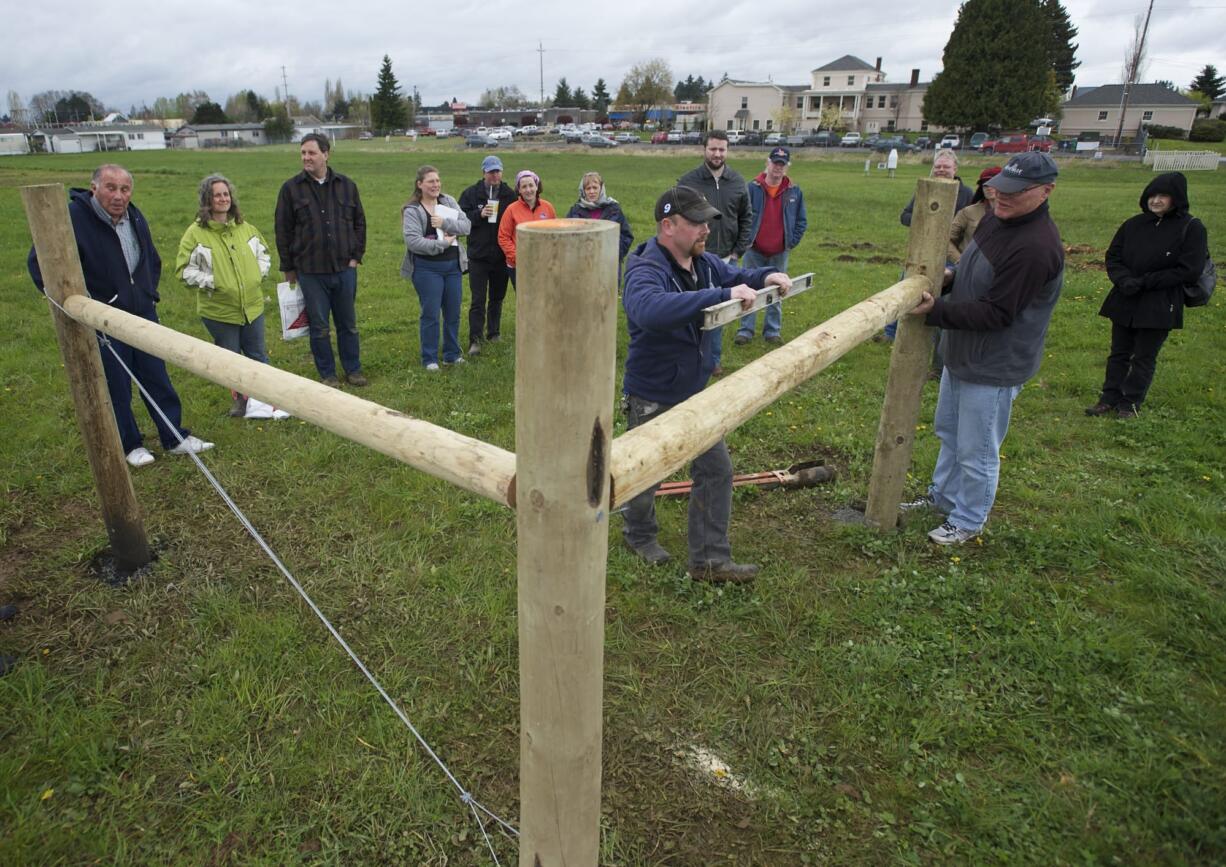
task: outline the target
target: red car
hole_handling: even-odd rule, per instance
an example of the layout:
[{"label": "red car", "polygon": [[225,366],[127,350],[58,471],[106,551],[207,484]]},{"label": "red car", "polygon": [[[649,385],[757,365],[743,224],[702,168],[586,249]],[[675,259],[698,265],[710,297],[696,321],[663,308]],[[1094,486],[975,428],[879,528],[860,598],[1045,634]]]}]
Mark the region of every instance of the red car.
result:
[{"label": "red car", "polygon": [[1052,139],[1046,136],[1036,136],[1021,133],[1002,135],[995,139],[990,139],[984,142],[981,149],[982,154],[1009,153],[1019,153],[1033,151],[1050,152],[1052,145]]},{"label": "red car", "polygon": [[665,131],[659,131],[652,134],[650,141],[653,144],[660,144],[667,143],[668,139],[668,133]]}]

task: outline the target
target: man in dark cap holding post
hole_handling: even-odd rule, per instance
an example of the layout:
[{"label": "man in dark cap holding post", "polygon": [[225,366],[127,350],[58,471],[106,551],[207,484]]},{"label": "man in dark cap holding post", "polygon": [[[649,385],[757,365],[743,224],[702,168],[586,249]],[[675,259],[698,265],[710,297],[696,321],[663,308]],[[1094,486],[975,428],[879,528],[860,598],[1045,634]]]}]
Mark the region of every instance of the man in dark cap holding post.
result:
[{"label": "man in dark cap holding post", "polygon": [[[748,270],[731,265],[704,249],[711,221],[723,217],[700,193],[684,185],[669,189],[656,203],[657,235],[634,250],[627,261],[623,305],[627,314],[629,343],[624,382],[629,428],[637,427],[703,390],[713,369],[711,332],[702,332],[703,308],[738,298],[747,309],[756,298],[756,291],[772,283],[785,295],[792,285],[788,277],[771,266]],[[690,469],[693,481],[688,518],[689,576],[698,581],[745,583],[755,578],[759,567],[732,561],[728,531],[731,511],[733,467],[723,439],[695,459]],[[653,566],[671,559],[669,554],[658,542],[653,487],[632,499],[625,510],[623,535],[628,548]]]},{"label": "man in dark cap holding post", "polygon": [[959,262],[946,272],[946,283],[952,278],[951,290],[937,299],[926,292],[911,314],[925,317],[926,324],[942,328],[941,352],[945,362],[933,427],[941,445],[928,495],[909,506],[931,505],[947,516],[946,521],[927,535],[939,545],[961,544],[980,535],[994,501],[999,477],[1000,449],[1008,428],[1013,400],[1040,366],[1046,332],[1063,284],[1065,250],[1046,204],[1059,172],[1053,159],[1046,153],[1030,152],[1014,156],[986,185],[996,190],[994,212],[985,216]]}]

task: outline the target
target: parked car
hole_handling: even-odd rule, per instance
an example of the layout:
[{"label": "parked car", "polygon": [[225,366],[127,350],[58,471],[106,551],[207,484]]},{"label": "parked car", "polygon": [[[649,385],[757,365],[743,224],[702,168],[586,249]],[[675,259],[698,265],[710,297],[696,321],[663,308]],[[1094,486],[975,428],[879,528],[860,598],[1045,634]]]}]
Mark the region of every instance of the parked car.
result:
[{"label": "parked car", "polygon": [[373,139],[373,133],[369,131],[363,131],[358,135],[359,140],[369,140]]},{"label": "parked car", "polygon": [[590,132],[584,134],[582,141],[589,147],[600,148],[613,148],[618,146],[617,142],[600,133]]},{"label": "parked car", "polygon": [[730,146],[742,144],[745,136],[744,132],[739,130],[727,130],[728,143]]},{"label": "parked car", "polygon": [[834,146],[839,144],[839,139],[832,131],[820,131],[813,134],[807,135],[803,137],[803,146],[814,147],[814,146],[827,147]]},{"label": "parked car", "polygon": [[961,141],[960,136],[953,134],[948,134],[943,136],[938,145],[939,148],[961,149]]},{"label": "parked car", "polygon": [[445,129],[439,129],[426,133],[432,135],[439,139],[447,138],[456,134],[453,130]]},{"label": "parked car", "polygon": [[763,141],[763,144],[769,147],[773,147],[783,144],[783,135],[778,132],[771,132],[766,135]]},{"label": "parked car", "polygon": [[566,143],[582,143],[585,133],[577,129],[570,129],[563,131],[562,135]]},{"label": "parked car", "polygon": [[498,148],[501,144],[496,140],[487,135],[479,134],[473,134],[466,137],[465,143],[465,147],[491,148]]},{"label": "parked car", "polygon": [[702,144],[703,133],[699,131],[689,131],[683,133],[681,143],[684,144],[691,145]]},{"label": "parked car", "polygon": [[970,139],[968,145],[971,149],[981,150],[984,144],[989,138],[989,134],[985,132],[975,132]]},{"label": "parked car", "polygon": [[922,136],[915,139],[913,145],[920,150],[931,148],[933,143],[931,138],[927,136]]},{"label": "parked car", "polygon": [[743,133],[741,144],[745,146],[759,146],[763,144],[763,135],[758,131],[747,131]]},{"label": "parked car", "polygon": [[639,137],[633,133],[629,132],[620,132],[613,136],[613,140],[621,144],[630,144],[639,143],[640,141]]},{"label": "parked car", "polygon": [[790,147],[803,147],[805,144],[806,136],[802,134],[793,134],[785,137],[783,143],[784,144]]},{"label": "parked car", "polygon": [[666,141],[670,144],[680,144],[682,141],[682,133],[678,130],[668,131],[666,135]]},{"label": "parked car", "polygon": [[844,134],[840,140],[840,145],[844,147],[856,147],[860,145],[861,141],[861,136],[859,132],[853,132],[855,131]]},{"label": "parked car", "polygon": [[982,154],[1009,153],[1020,153],[1030,151],[1050,152],[1052,145],[1052,140],[1045,136],[1035,136],[1024,134],[1006,134],[984,142],[982,148]]},{"label": "parked car", "polygon": [[901,136],[895,136],[893,137],[880,137],[873,145],[873,150],[885,153],[895,149],[903,154],[920,150]]},{"label": "parked car", "polygon": [[859,145],[860,147],[873,148],[881,137],[880,134],[873,134],[865,138],[862,139]]}]

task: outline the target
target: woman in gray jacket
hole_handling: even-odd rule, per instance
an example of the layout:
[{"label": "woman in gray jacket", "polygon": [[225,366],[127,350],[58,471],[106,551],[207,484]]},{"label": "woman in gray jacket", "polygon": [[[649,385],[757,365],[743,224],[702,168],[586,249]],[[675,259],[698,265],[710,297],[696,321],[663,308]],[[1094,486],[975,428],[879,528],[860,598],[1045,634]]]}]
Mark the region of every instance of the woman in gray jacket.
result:
[{"label": "woman in gray jacket", "polygon": [[440,312],[442,317],[442,363],[447,365],[464,363],[459,342],[459,327],[462,296],[462,275],[467,267],[465,251],[458,238],[470,233],[471,223],[454,198],[441,192],[440,174],[433,166],[425,165],[417,170],[413,195],[403,208],[403,228],[406,250],[400,273],[412,281],[421,305],[419,329],[422,363],[427,371],[439,371],[439,336]]}]

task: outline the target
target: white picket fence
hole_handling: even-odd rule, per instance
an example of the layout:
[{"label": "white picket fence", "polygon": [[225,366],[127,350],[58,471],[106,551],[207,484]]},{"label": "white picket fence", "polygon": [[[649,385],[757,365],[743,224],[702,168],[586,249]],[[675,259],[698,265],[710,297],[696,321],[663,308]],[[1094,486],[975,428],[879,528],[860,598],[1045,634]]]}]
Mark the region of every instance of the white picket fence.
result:
[{"label": "white picket fence", "polygon": [[1220,155],[1212,151],[1166,151],[1148,150],[1142,161],[1151,165],[1154,171],[1201,170],[1217,170],[1220,160]]}]

